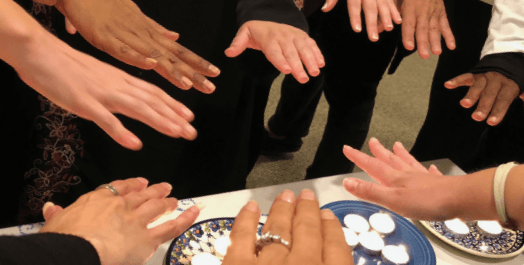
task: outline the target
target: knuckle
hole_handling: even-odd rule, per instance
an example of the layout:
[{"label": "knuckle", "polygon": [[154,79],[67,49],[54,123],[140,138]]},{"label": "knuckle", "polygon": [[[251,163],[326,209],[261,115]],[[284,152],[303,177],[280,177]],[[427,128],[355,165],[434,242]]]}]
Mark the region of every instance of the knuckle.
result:
[{"label": "knuckle", "polygon": [[163,54],[160,50],[156,49],[154,49],[149,52],[149,57],[155,59],[161,57]]}]

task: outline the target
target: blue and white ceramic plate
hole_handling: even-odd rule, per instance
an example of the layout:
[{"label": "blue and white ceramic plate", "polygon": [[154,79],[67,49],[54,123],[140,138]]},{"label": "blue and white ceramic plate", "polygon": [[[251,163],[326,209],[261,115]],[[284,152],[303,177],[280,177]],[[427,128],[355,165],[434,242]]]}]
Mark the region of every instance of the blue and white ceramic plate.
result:
[{"label": "blue and white ceramic plate", "polygon": [[[377,205],[362,201],[337,201],[324,205],[321,209],[328,209],[332,210],[344,227],[343,219],[348,214],[356,214],[360,215],[368,220],[372,214],[380,212],[387,212],[394,220],[396,227],[393,233],[384,238],[386,245],[404,245],[410,257],[409,265],[436,265],[436,258],[434,250],[428,240],[420,231],[420,230],[409,221],[403,217],[387,209]],[[383,264],[380,256],[369,255],[357,246],[353,252],[355,264]]]},{"label": "blue and white ceramic plate", "polygon": [[[201,253],[209,253],[217,256],[214,246],[215,240],[221,237],[228,237],[232,228],[235,218],[215,218],[202,221],[195,224],[178,237],[174,239],[169,247],[164,264],[171,265],[186,265],[190,264],[192,257]],[[263,224],[259,223],[257,234],[261,235]]]},{"label": "blue and white ceramic plate", "polygon": [[448,232],[444,226],[444,222],[420,221],[420,223],[436,236],[445,242],[459,249],[474,255],[491,258],[507,258],[515,256],[523,252],[524,250],[524,232],[519,230],[515,231],[509,229],[503,228],[503,232],[496,238],[486,238],[477,230],[476,226],[470,226],[470,233],[464,238],[456,238]]}]

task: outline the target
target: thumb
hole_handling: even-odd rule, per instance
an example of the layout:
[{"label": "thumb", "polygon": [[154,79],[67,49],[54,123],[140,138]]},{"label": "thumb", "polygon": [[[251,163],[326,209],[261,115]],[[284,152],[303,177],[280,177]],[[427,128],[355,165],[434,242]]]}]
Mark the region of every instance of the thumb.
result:
[{"label": "thumb", "polygon": [[338,0],[326,0],[326,1],[322,8],[321,8],[323,12],[328,12],[332,10],[335,6],[337,4]]},{"label": "thumb", "polygon": [[239,55],[244,51],[245,51],[248,45],[249,41],[249,31],[247,27],[241,27],[232,42],[229,48],[225,50],[225,54],[229,57],[235,57]]},{"label": "thumb", "polygon": [[75,34],[77,31],[75,27],[66,16],[65,21],[65,23],[66,31],[71,34]]},{"label": "thumb", "polygon": [[51,202],[46,202],[43,207],[43,216],[45,220],[45,221],[49,221],[57,215],[62,211],[63,211],[63,208],[60,206],[55,205]]},{"label": "thumb", "polygon": [[457,87],[464,86],[472,86],[475,80],[474,75],[470,73],[467,73],[460,75],[444,83],[445,87],[449,89],[453,89]]}]

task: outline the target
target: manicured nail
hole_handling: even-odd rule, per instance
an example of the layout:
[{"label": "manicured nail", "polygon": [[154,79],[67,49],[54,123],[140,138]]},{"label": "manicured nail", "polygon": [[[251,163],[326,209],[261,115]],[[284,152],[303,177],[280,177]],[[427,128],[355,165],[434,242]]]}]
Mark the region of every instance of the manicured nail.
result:
[{"label": "manicured nail", "polygon": [[375,32],[372,37],[373,40],[378,40],[378,36]]},{"label": "manicured nail", "polygon": [[199,210],[203,210],[205,207],[205,205],[201,203],[197,203],[196,206]]},{"label": "manicured nail", "polygon": [[166,182],[163,182],[162,184],[166,189],[171,190],[172,190],[172,185]]},{"label": "manicured nail", "polygon": [[388,25],[387,26],[388,29],[392,29],[393,27],[394,26],[390,24]]},{"label": "manicured nail", "polygon": [[294,192],[293,192],[289,190],[285,190],[281,193],[280,198],[281,199],[287,202],[292,203],[294,202],[295,198]]},{"label": "manicured nail", "polygon": [[49,207],[55,206],[55,204],[49,201],[47,202],[43,205],[43,210],[42,208],[43,213],[45,213]]},{"label": "manicured nail", "polygon": [[157,64],[158,62],[158,61],[152,58],[146,58],[145,60],[147,65],[152,66]]},{"label": "manicured nail", "polygon": [[299,198],[300,198],[304,200],[315,200],[316,198],[314,192],[308,189],[303,189],[299,196]]},{"label": "manicured nail", "polygon": [[355,28],[357,32],[360,32],[362,29],[361,25],[356,25]]},{"label": "manicured nail", "polygon": [[324,10],[328,7],[328,3],[325,3],[322,8],[322,10]]},{"label": "manicured nail", "polygon": [[220,71],[219,68],[215,67],[217,66],[211,65],[209,66],[209,70],[213,72],[213,73],[218,75],[219,73],[220,75]]},{"label": "manicured nail", "polygon": [[215,88],[215,85],[208,80],[205,80],[203,83],[206,88],[211,91],[211,92],[215,90],[216,86]]},{"label": "manicured nail", "polygon": [[336,219],[336,217],[333,212],[329,209],[324,209],[320,211],[320,218],[323,220],[332,220]]},{"label": "manicured nail", "polygon": [[182,83],[187,87],[191,87],[193,84],[187,77],[183,76],[181,79]]},{"label": "manicured nail", "polygon": [[256,212],[258,212],[259,208],[258,204],[256,203],[258,202],[251,200],[253,201],[249,201],[245,206],[245,209],[249,211]]},{"label": "manicured nail", "polygon": [[402,18],[399,18],[397,21],[398,24],[402,23]]},{"label": "manicured nail", "polygon": [[147,186],[148,184],[148,180],[142,177],[137,177],[137,180],[141,182],[142,184]]}]

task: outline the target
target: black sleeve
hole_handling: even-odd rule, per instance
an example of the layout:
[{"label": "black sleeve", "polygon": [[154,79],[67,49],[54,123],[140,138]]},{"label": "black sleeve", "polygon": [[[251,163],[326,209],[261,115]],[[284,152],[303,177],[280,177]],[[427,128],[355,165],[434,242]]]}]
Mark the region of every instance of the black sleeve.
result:
[{"label": "black sleeve", "polygon": [[514,81],[519,87],[521,95],[524,91],[524,53],[514,52],[509,52],[507,53],[503,53],[491,54],[483,57],[471,71],[471,73],[477,74],[478,73],[484,73],[492,71],[497,72]]},{"label": "black sleeve", "polygon": [[237,15],[239,25],[243,25],[245,22],[253,20],[270,21],[290,25],[308,32],[308,25],[305,17],[295,4],[293,0],[238,0]]},{"label": "black sleeve", "polygon": [[93,246],[89,242],[82,238],[76,236],[50,233],[40,233],[26,236],[0,236],[0,264],[13,265],[43,265],[47,264],[60,265],[97,265],[101,264],[98,254]]}]

